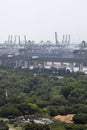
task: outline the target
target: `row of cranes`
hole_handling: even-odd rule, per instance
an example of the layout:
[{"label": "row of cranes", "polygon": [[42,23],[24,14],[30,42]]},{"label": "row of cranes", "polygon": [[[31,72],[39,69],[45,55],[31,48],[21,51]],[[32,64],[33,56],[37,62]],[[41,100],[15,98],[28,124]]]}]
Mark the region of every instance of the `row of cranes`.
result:
[{"label": "row of cranes", "polygon": [[25,34],[23,39],[22,41],[20,35],[15,35],[13,38],[13,35],[9,35],[8,38],[8,40],[4,42],[3,46],[21,46],[19,47],[24,46],[30,46],[28,45],[32,46],[36,45],[35,46],[37,45],[38,46],[51,46],[60,47],[64,47],[68,45],[70,45],[70,35],[63,35],[62,41],[60,42],[59,42],[57,34],[57,32],[55,32],[55,43],[54,43],[50,41],[49,40],[45,42],[42,40],[38,43],[37,43],[34,41],[27,40],[26,36]]},{"label": "row of cranes", "polygon": [[55,32],[55,40],[56,46],[59,46],[70,45],[70,42],[71,38],[70,34],[68,35],[63,35],[62,42],[59,42],[57,32]]},{"label": "row of cranes", "polygon": [[[14,37],[11,35],[8,36],[8,40],[6,41],[2,44],[0,44],[0,53],[3,54],[3,53],[6,54],[12,53],[16,54],[15,53],[19,54],[21,53],[25,54],[25,52],[29,55],[39,56],[40,55],[47,55],[56,56],[54,55],[61,57],[69,57],[67,56],[73,57],[73,54],[77,56],[78,56],[80,52],[80,55],[82,51],[82,55],[83,54],[83,50],[86,46],[87,48],[87,45],[85,41],[84,41],[80,44],[77,45],[78,48],[76,48],[76,44],[72,44],[71,42],[71,38],[70,34],[68,35],[63,35],[61,42],[59,41],[58,36],[56,31],[55,33],[55,43],[53,43],[49,41],[46,42],[42,41],[39,43],[37,43],[34,41],[27,40],[26,35],[24,36],[23,41],[21,40],[20,35],[17,35]],[[3,50],[4,48],[4,52]],[[80,51],[78,51],[79,49]]]}]

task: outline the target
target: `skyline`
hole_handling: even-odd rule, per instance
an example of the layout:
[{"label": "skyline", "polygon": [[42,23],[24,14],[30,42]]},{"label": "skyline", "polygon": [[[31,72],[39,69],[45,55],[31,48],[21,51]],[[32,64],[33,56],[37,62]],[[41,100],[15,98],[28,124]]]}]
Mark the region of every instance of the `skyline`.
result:
[{"label": "skyline", "polygon": [[45,41],[49,40],[53,42],[55,42],[55,37],[54,33],[57,32],[59,41],[62,41],[63,34],[70,34],[71,36],[71,41],[78,42],[80,42],[84,40],[87,41],[87,13],[86,15],[87,9],[86,10],[87,1],[85,0],[43,0],[4,0],[0,0],[0,42],[3,42],[8,39],[8,36],[9,34],[14,36],[16,35],[20,35],[20,36],[23,40],[23,36],[26,35],[28,40],[34,41],[38,42],[42,40]]}]

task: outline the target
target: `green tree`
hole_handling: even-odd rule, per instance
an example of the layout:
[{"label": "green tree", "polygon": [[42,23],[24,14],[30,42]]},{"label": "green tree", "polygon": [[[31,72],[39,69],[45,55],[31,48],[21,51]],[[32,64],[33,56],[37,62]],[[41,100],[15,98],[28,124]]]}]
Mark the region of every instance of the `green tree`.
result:
[{"label": "green tree", "polygon": [[79,124],[86,124],[87,122],[87,114],[80,113],[82,114],[76,114],[73,118],[74,123]]},{"label": "green tree", "polygon": [[36,124],[35,123],[33,124],[28,123],[24,125],[24,130],[50,130],[50,127],[48,125]]},{"label": "green tree", "polygon": [[5,123],[5,122],[1,120],[0,123],[0,130],[9,130],[9,128]]}]

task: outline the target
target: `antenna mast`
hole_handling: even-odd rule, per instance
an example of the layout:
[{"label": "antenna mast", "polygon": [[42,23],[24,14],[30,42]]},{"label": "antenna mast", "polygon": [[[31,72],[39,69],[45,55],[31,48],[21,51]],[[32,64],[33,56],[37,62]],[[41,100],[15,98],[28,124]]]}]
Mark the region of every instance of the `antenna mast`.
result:
[{"label": "antenna mast", "polygon": [[8,100],[8,93],[6,88],[5,97],[6,95],[6,100]]}]

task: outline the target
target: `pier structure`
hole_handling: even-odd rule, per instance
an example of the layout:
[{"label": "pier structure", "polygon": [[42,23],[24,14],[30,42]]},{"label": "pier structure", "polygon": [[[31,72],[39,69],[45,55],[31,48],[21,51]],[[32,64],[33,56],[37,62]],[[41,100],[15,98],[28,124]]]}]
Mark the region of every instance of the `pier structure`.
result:
[{"label": "pier structure", "polygon": [[[83,67],[85,63],[86,65],[87,59],[87,58],[66,58],[50,57],[43,57],[45,56],[41,57],[35,57],[37,58],[29,57],[23,57],[19,56],[9,57],[4,56],[6,57],[1,56],[0,59],[0,66],[15,68],[28,69],[30,69],[31,65],[33,68],[40,68],[38,67],[44,68],[46,67],[48,62],[52,64],[49,66],[53,67],[58,68],[56,69],[63,68],[65,67],[66,69],[68,66],[73,73],[74,71],[75,64],[78,64],[79,70],[81,72],[83,72]],[[58,62],[60,65],[57,65]]]},{"label": "pier structure", "polygon": [[[85,65],[87,69],[87,43],[84,41],[76,46],[73,42],[71,45],[71,35],[69,34],[63,35],[62,41],[60,42],[56,31],[55,33],[55,44],[53,44],[49,41],[45,42],[42,41],[38,44],[37,44],[33,41],[27,40],[26,35],[24,36],[23,41],[21,40],[20,35],[18,37],[16,34],[14,39],[12,35],[9,35],[8,37],[8,41],[7,41],[3,44],[1,44],[0,49],[0,66],[4,67],[15,68],[26,69],[43,68],[43,69],[47,68],[47,69],[51,68],[64,69],[62,68],[68,69],[72,72],[74,72],[74,68],[77,66],[79,68],[78,71],[83,72],[83,70]],[[48,62],[50,62],[50,67],[48,67]]]}]

